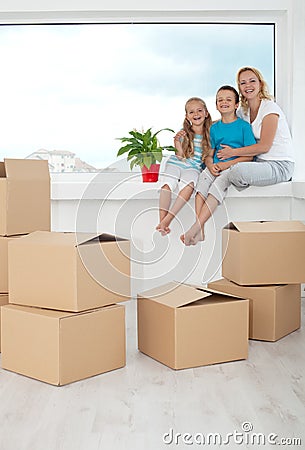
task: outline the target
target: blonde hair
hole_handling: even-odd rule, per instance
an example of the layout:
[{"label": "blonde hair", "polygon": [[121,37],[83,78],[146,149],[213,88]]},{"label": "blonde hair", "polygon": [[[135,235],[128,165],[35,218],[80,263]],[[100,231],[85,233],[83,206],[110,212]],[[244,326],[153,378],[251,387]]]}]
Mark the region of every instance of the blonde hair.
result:
[{"label": "blonde hair", "polygon": [[[195,101],[202,103],[203,107],[207,114],[204,122],[202,128],[202,139],[201,143],[202,153],[202,160],[203,162],[210,151],[210,127],[212,123],[211,116],[207,108],[206,104],[201,98],[197,97],[192,97],[187,100],[185,107],[185,111],[187,114],[187,108],[190,102]],[[183,124],[183,129],[186,133],[183,139],[182,145],[183,155],[186,159],[194,155],[194,147],[193,142],[195,134],[192,129],[192,125],[186,117],[185,118]]]},{"label": "blonde hair", "polygon": [[271,94],[269,92],[268,86],[261,73],[259,70],[253,67],[243,67],[238,70],[236,77],[237,83],[237,84],[240,96],[241,105],[245,113],[247,113],[249,108],[248,102],[246,98],[241,94],[239,80],[241,74],[246,71],[250,71],[254,73],[254,74],[258,79],[260,83],[260,87],[259,96],[260,99],[265,99],[272,100],[273,98]]}]

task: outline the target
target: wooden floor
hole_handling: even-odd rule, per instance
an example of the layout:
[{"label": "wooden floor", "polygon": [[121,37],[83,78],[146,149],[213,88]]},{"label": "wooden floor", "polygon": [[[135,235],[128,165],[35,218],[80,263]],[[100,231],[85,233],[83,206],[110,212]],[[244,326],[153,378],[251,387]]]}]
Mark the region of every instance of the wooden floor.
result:
[{"label": "wooden floor", "polygon": [[[136,301],[132,300],[126,303],[127,323],[127,364],[125,368],[62,387],[56,387],[0,369],[0,450],[124,450],[178,448],[233,448],[244,449],[275,448],[271,443],[256,440],[254,433],[264,433],[266,441],[269,434],[277,434],[279,438],[300,438],[303,444],[286,445],[286,448],[305,448],[305,336],[303,303],[303,325],[301,329],[274,343],[251,341],[248,360],[179,371],[174,371],[138,352],[136,342]],[[223,444],[219,445],[219,436],[215,445],[203,445],[202,440],[209,432],[222,434]],[[242,433],[235,444],[232,436],[229,444],[225,444],[226,433]],[[190,433],[184,440],[177,434]]]}]

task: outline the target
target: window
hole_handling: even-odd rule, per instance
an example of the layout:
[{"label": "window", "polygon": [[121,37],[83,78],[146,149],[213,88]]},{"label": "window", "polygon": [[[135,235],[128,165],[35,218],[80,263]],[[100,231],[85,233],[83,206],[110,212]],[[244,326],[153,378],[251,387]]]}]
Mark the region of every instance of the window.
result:
[{"label": "window", "polygon": [[[23,158],[43,150],[52,165],[52,152],[62,150],[70,152],[87,164],[85,168],[75,170],[91,170],[104,168],[117,162],[116,153],[120,145],[116,138],[126,135],[133,128],[152,128],[157,130],[166,126],[178,131],[183,121],[185,101],[192,96],[202,97],[207,103],[214,120],[218,117],[215,107],[215,92],[223,84],[235,84],[235,75],[239,67],[247,65],[254,66],[262,71],[272,93],[274,89],[274,24],[138,23],[125,24],[2,25],[0,29],[1,83],[1,108],[0,112],[1,128],[0,157],[12,157]],[[159,136],[166,143],[172,144],[172,134]]]}]

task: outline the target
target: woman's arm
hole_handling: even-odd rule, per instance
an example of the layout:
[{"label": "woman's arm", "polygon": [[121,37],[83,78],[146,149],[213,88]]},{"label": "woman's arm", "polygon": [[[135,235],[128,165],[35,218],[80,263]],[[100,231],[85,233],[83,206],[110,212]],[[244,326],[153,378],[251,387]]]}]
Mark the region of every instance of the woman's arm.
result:
[{"label": "woman's arm", "polygon": [[273,143],[277,128],[278,124],[279,116],[273,113],[264,117],[262,124],[260,138],[259,143],[255,144],[245,147],[236,148],[232,148],[228,146],[223,146],[222,145],[223,149],[218,151],[217,155],[220,160],[229,158],[233,156],[255,156],[263,153],[267,153],[270,149]]}]

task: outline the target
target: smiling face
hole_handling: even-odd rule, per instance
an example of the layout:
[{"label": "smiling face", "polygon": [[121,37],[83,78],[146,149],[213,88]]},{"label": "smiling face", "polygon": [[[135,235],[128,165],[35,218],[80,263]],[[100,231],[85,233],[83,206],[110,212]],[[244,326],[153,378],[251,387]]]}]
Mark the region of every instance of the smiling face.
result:
[{"label": "smiling face", "polygon": [[225,89],[221,89],[217,92],[216,99],[216,106],[217,110],[222,114],[220,115],[226,114],[230,114],[234,113],[235,115],[235,112],[238,106],[238,102],[236,102],[236,97],[234,93],[234,92]]},{"label": "smiling face", "polygon": [[198,126],[202,126],[208,114],[206,108],[204,104],[198,100],[192,100],[187,103],[185,108],[186,110],[186,119],[192,123],[194,125]]},{"label": "smiling face", "polygon": [[261,83],[255,73],[250,70],[247,70],[240,73],[238,83],[239,81],[239,86],[240,92],[245,99],[250,100],[258,96],[260,92],[261,88]]}]

